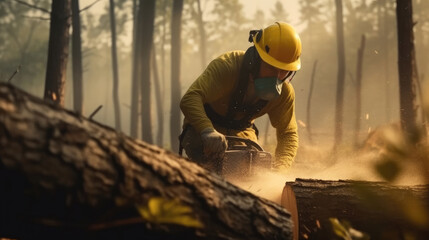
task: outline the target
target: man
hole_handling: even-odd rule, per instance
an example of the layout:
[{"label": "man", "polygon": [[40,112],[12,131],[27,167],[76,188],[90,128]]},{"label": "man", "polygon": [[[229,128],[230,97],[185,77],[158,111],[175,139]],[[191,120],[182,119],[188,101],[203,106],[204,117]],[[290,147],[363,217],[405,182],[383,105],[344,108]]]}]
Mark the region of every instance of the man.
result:
[{"label": "man", "polygon": [[276,129],[277,143],[274,160],[272,166],[274,170],[284,170],[290,167],[296,154],[298,143],[297,126],[295,116],[295,95],[294,90],[290,82],[295,74],[300,68],[301,40],[293,27],[286,23],[277,22],[262,30],[250,31],[249,41],[255,44],[246,51],[233,51],[225,53],[212,61],[198,78],[190,87],[181,100],[180,107],[185,117],[184,130],[181,136],[181,145],[190,159],[198,163],[203,163],[209,159],[222,158],[227,146],[225,135],[236,136],[257,141],[257,130],[253,123],[255,119],[267,113],[272,125]]}]

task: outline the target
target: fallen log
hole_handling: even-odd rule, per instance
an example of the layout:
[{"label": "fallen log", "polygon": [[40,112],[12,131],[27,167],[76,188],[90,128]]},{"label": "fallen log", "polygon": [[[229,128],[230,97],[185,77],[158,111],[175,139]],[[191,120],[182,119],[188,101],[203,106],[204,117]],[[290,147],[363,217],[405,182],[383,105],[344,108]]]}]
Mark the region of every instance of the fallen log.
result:
[{"label": "fallen log", "polygon": [[329,219],[334,218],[347,221],[352,228],[368,234],[373,239],[404,239],[400,237],[411,233],[417,239],[428,239],[429,233],[429,185],[401,186],[393,186],[386,183],[346,180],[332,181],[308,179],[297,179],[293,182],[287,182],[282,193],[281,205],[290,211],[294,225],[294,239],[337,239],[333,233],[333,227]]},{"label": "fallen log", "polygon": [[0,83],[0,237],[27,239],[136,239],[292,239],[292,225],[289,213],[282,207],[272,202],[257,197],[227,182],[215,174],[209,172],[173,153],[129,137],[110,128],[89,120],[73,112],[62,109],[30,95],[10,85]]}]

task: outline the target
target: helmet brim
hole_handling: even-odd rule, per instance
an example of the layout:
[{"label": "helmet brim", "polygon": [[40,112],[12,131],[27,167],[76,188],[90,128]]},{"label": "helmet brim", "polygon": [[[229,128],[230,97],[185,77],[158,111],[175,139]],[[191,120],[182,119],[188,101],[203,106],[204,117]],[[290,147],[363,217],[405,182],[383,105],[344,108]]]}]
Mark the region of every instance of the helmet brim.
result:
[{"label": "helmet brim", "polygon": [[[271,56],[262,49],[259,45],[260,44],[254,44],[256,48],[258,53],[263,61],[270,65],[283,70],[292,71],[296,71],[300,70],[301,66],[301,62],[299,57],[296,61],[290,63],[286,63],[279,61]],[[253,42],[256,43],[256,36],[254,36]]]}]

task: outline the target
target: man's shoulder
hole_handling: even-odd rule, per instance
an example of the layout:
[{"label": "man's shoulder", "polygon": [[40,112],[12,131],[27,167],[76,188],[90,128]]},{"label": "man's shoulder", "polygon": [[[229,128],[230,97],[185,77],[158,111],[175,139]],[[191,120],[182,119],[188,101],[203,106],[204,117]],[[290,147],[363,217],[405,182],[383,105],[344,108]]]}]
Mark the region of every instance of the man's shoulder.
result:
[{"label": "man's shoulder", "polygon": [[224,53],[219,56],[218,57],[217,59],[225,61],[238,61],[242,59],[243,57],[245,52],[240,50],[235,50],[233,51],[229,51]]},{"label": "man's shoulder", "polygon": [[226,52],[220,55],[212,61],[212,67],[230,69],[230,70],[237,69],[241,66],[241,63],[244,55],[244,51],[243,51],[235,50],[237,51],[232,51]]}]

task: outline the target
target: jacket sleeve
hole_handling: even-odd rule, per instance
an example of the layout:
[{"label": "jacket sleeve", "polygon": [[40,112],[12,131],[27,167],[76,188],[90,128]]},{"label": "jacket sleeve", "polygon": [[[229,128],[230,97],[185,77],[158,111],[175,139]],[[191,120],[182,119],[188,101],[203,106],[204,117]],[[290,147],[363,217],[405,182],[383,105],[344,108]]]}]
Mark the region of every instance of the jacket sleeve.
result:
[{"label": "jacket sleeve", "polygon": [[197,131],[199,133],[204,129],[208,127],[213,127],[213,125],[207,116],[204,109],[204,104],[214,102],[232,89],[233,83],[230,81],[231,77],[235,77],[234,65],[230,62],[221,57],[219,57],[212,61],[205,70],[194,82],[183,96],[180,103],[180,107],[185,117],[185,121],[192,125]]},{"label": "jacket sleeve", "polygon": [[272,166],[277,169],[285,169],[290,168],[293,162],[297,152],[298,146],[298,140],[297,125],[295,115],[295,93],[293,88],[291,84],[284,84],[283,89],[283,93],[280,97],[279,101],[273,109],[269,113],[270,120],[273,126],[276,130],[277,141],[277,145],[275,153],[275,160]]}]

